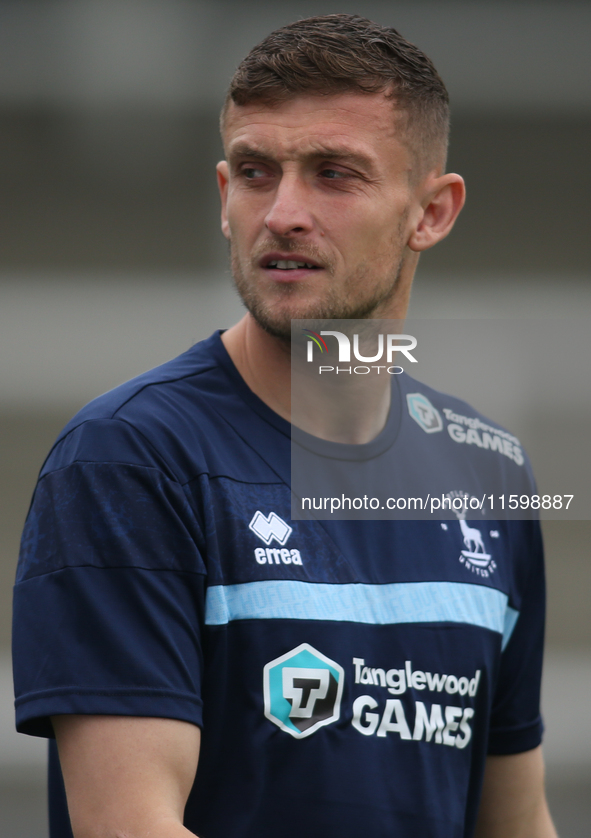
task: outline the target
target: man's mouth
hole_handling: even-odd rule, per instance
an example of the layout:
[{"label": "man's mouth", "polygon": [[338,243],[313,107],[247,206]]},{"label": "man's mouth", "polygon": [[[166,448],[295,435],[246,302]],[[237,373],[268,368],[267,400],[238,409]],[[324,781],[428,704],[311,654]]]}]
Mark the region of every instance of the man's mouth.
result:
[{"label": "man's mouth", "polygon": [[271,260],[266,264],[266,268],[271,269],[285,270],[308,269],[319,269],[319,266],[314,264],[301,261],[285,260]]}]

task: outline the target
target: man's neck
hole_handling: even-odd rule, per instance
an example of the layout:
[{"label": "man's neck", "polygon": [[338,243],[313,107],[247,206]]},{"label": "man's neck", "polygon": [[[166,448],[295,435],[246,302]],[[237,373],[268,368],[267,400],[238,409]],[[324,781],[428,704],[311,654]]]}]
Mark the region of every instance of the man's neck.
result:
[{"label": "man's neck", "polygon": [[276,413],[312,435],[335,442],[357,444],[369,442],[378,435],[385,425],[390,407],[390,383],[385,378],[368,380],[364,377],[347,387],[339,386],[331,388],[326,383],[308,378],[294,381],[297,399],[292,416],[292,370],[290,344],[265,332],[250,315],[246,316],[222,335],[222,341],[238,371],[249,388]]},{"label": "man's neck", "polygon": [[260,328],[248,312],[239,322],[222,334],[222,341],[235,366],[249,388],[273,410],[285,419],[291,422],[291,357],[289,344],[274,337]]}]

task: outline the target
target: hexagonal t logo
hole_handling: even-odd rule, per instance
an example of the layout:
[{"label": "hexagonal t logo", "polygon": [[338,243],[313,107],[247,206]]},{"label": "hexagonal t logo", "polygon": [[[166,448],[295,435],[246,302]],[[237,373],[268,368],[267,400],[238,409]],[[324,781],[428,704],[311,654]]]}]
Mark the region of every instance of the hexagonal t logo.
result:
[{"label": "hexagonal t logo", "polygon": [[344,682],[344,670],[340,665],[322,654],[305,642],[296,648],[268,663],[264,668],[264,716],[281,729],[297,738],[303,738],[310,735],[323,726],[339,720]]},{"label": "hexagonal t logo", "polygon": [[443,422],[439,412],[423,394],[419,393],[414,393],[406,395],[409,414],[426,433],[433,433],[443,430]]}]

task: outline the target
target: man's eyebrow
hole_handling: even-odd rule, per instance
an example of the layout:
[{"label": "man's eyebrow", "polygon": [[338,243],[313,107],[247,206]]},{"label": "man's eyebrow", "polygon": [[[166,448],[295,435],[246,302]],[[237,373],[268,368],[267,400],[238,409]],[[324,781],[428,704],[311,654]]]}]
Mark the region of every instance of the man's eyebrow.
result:
[{"label": "man's eyebrow", "polygon": [[368,155],[354,151],[349,148],[336,146],[332,147],[327,147],[319,145],[308,156],[312,158],[319,158],[331,160],[338,160],[347,163],[347,162],[367,169],[373,169],[374,165],[371,158]]},{"label": "man's eyebrow", "polygon": [[250,145],[244,142],[238,142],[229,148],[228,158],[242,157],[246,157],[263,160],[272,160],[272,155],[263,150]]},{"label": "man's eyebrow", "polygon": [[[369,171],[374,171],[374,165],[370,157],[362,153],[356,152],[347,147],[331,146],[326,146],[318,144],[313,149],[302,154],[300,158],[307,162],[320,159],[339,161],[358,166]],[[230,147],[228,157],[233,159],[242,157],[271,162],[276,158],[273,152],[260,147],[256,147],[244,142],[238,142]]]}]

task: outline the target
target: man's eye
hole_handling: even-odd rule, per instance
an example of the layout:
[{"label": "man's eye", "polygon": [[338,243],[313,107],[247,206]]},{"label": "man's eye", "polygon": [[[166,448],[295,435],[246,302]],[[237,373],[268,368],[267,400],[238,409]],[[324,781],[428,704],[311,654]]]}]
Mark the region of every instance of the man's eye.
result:
[{"label": "man's eye", "polygon": [[244,167],[242,170],[242,174],[248,179],[254,179],[264,177],[266,176],[266,172],[260,169],[252,167]]},{"label": "man's eye", "polygon": [[322,169],[320,173],[322,177],[329,179],[336,179],[346,177],[346,173],[341,171],[330,168]]}]

